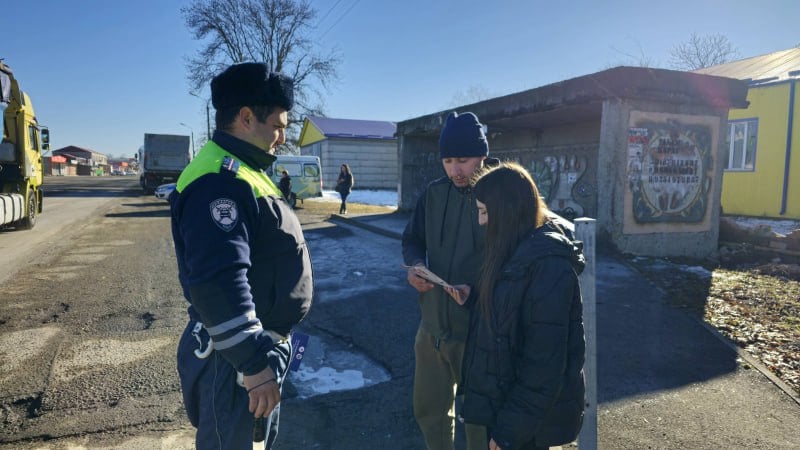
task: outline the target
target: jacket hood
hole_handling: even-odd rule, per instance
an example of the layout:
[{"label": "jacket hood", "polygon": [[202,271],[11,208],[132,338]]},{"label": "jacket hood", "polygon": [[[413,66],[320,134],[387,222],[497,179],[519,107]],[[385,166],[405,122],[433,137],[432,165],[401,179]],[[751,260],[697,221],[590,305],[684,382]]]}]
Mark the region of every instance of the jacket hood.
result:
[{"label": "jacket hood", "polygon": [[576,273],[580,274],[584,269],[586,262],[582,250],[584,244],[580,241],[574,240],[564,234],[569,232],[556,225],[552,221],[548,221],[542,226],[531,231],[520,243],[506,266],[528,266],[537,259],[554,256],[568,259]]}]

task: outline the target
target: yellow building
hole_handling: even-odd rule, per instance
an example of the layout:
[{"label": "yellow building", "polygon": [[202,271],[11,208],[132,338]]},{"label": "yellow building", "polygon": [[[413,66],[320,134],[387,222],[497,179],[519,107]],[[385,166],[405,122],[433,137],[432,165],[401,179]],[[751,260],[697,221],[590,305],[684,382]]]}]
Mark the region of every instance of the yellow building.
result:
[{"label": "yellow building", "polygon": [[800,47],[697,70],[698,73],[734,78],[748,81],[748,96],[749,106],[745,109],[731,109],[728,116],[729,122],[724,156],[725,166],[723,177],[721,204],[725,214],[775,218],[800,219],[800,95],[797,91],[797,82],[800,77]]}]

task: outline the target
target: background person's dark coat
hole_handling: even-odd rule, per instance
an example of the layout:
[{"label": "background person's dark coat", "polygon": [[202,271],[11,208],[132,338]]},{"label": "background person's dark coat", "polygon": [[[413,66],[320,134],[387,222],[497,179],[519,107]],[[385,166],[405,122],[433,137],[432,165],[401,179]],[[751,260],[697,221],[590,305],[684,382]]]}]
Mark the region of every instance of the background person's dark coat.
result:
[{"label": "background person's dark coat", "polygon": [[352,174],[344,173],[346,174],[340,174],[336,187],[336,191],[343,195],[347,195],[351,193],[352,188],[353,184],[353,178]]}]

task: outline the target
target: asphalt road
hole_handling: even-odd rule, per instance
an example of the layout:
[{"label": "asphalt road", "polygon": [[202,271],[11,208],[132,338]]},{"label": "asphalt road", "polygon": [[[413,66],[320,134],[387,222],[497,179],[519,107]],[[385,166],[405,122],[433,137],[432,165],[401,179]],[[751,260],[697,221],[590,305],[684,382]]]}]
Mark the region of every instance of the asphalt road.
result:
[{"label": "asphalt road", "polygon": [[[175,345],[185,323],[185,304],[178,286],[166,203],[138,195],[135,178],[71,178],[49,180],[41,224],[27,232],[0,232],[0,295],[0,449],[192,449],[192,429],[184,417],[174,362]],[[660,292],[618,255],[600,254],[597,259],[598,439],[600,449],[693,449],[800,449],[800,405],[687,312],[671,307]],[[353,355],[361,355],[380,367],[389,379],[360,389],[344,390],[308,397],[302,391],[309,381],[290,376],[283,395],[279,449],[420,449],[424,447],[412,415],[413,336],[419,320],[415,293],[406,284],[399,266],[399,240],[337,221],[330,224],[324,212],[315,213],[310,205],[298,211],[312,253],[318,294],[311,312],[298,329],[316,338],[327,351],[318,354],[316,364],[342,368],[350,367]],[[361,218],[379,227],[380,215]]]},{"label": "asphalt road", "polygon": [[[111,448],[193,448],[192,430],[183,412],[175,366],[175,348],[186,321],[185,304],[178,284],[166,202],[140,194],[134,177],[48,177],[44,211],[34,231],[0,231],[0,246],[5,263],[0,266],[0,389],[0,449]],[[380,366],[390,379],[365,388],[310,397],[300,395],[290,376],[283,395],[279,448],[374,448],[377,442],[391,443],[391,448],[421,448],[422,444],[411,414],[410,391],[413,363],[412,344],[418,318],[414,294],[405,283],[396,240],[356,228],[328,223],[324,217],[298,209],[314,262],[318,295],[310,315],[297,330],[310,334],[326,351],[316,353],[319,363],[334,367],[346,366],[358,354]]]}]

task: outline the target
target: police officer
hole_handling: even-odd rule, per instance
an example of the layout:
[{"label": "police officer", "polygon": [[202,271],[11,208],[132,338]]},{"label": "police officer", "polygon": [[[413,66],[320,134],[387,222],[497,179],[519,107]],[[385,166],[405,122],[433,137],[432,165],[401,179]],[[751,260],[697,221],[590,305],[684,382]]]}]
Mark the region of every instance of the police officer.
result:
[{"label": "police officer", "polygon": [[253,428],[266,427],[265,449],[271,448],[277,434],[281,386],[291,358],[290,334],[292,327],[302,320],[310,308],[313,288],[311,262],[299,221],[274,184],[263,171],[275,160],[273,153],[276,146],[284,143],[289,111],[293,104],[293,80],[279,73],[270,73],[264,63],[244,63],[231,66],[211,81],[212,103],[216,110],[216,130],[212,138],[183,172],[170,199],[173,235],[181,285],[188,303],[189,322],[178,346],[178,367],[185,407],[191,423],[196,427],[196,449],[249,449],[253,448]]}]

